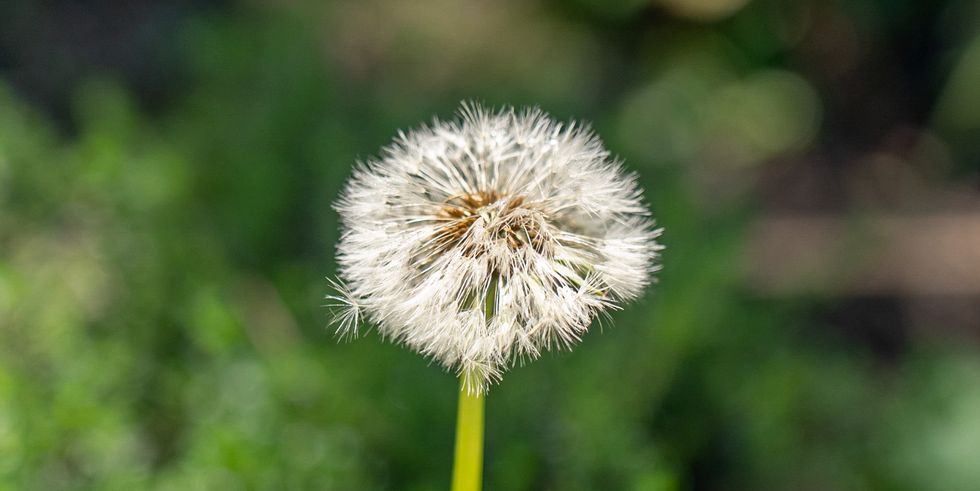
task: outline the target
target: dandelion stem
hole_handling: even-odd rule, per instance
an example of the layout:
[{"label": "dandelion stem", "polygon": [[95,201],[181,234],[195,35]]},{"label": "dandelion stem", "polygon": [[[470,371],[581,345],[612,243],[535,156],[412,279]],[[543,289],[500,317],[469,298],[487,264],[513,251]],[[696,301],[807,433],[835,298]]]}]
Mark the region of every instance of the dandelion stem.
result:
[{"label": "dandelion stem", "polygon": [[454,467],[452,483],[452,491],[480,491],[482,486],[483,444],[484,432],[484,417],[485,397],[474,390],[468,390],[466,383],[466,374],[460,377],[461,381],[459,403]]},{"label": "dandelion stem", "polygon": [[[460,378],[460,393],[458,407],[457,430],[453,477],[452,482],[452,491],[481,491],[482,485],[485,396],[472,386],[483,381],[469,373],[461,373]],[[484,311],[487,324],[492,321],[496,308],[497,284],[499,280],[495,275],[490,283],[484,302]]]}]

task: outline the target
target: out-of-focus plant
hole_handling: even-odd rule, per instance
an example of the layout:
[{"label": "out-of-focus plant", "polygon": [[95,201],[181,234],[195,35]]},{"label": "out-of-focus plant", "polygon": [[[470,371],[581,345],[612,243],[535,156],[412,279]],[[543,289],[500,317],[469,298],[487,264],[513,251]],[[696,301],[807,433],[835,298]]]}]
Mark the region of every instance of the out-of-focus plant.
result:
[{"label": "out-of-focus plant", "polygon": [[[379,343],[335,344],[327,328],[328,310],[320,307],[338,227],[330,205],[355,160],[389,141],[391,129],[451,111],[462,97],[479,97],[490,105],[538,103],[559,119],[584,116],[640,175],[658,221],[672,232],[662,240],[671,252],[654,295],[613,316],[616,323],[635,327],[594,332],[573,354],[550,356],[511,373],[489,402],[486,475],[487,489],[838,489],[977,489],[976,444],[976,350],[967,342],[954,349],[912,332],[898,360],[884,360],[812,315],[835,301],[824,297],[760,298],[745,283],[741,258],[756,215],[760,170],[806,161],[814,150],[846,153],[881,124],[841,125],[841,113],[856,104],[873,124],[894,113],[882,109],[910,74],[890,71],[897,84],[851,93],[876,66],[863,56],[895,37],[905,43],[967,17],[958,2],[921,3],[721,2],[710,18],[690,16],[692,2],[468,3],[429,0],[408,7],[394,2],[250,2],[194,19],[175,40],[191,47],[186,89],[152,120],[113,83],[92,83],[73,95],[76,135],[61,135],[6,88],[0,96],[0,489],[446,489],[445,462],[452,456],[453,379],[399,348]],[[937,150],[965,172],[975,167],[975,116],[971,112],[975,28],[964,21],[950,42],[949,75],[938,64],[920,75],[938,90],[928,131]],[[911,15],[943,7],[952,12],[943,17]]]}]

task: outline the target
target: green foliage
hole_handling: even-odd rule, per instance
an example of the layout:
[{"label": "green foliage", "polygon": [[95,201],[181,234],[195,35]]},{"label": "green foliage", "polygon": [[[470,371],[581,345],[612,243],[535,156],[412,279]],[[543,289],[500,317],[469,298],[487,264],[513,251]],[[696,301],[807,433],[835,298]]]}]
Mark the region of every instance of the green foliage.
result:
[{"label": "green foliage", "polygon": [[[457,381],[426,360],[369,334],[350,343],[335,343],[324,303],[338,228],[330,205],[354,163],[390,140],[396,130],[451,110],[465,96],[493,103],[540,103],[555,116],[593,119],[600,134],[640,175],[665,236],[664,270],[649,297],[597,325],[573,353],[555,354],[511,371],[487,398],[486,490],[689,489],[696,475],[701,489],[967,490],[980,486],[976,464],[980,407],[976,350],[950,353],[942,347],[914,345],[905,364],[890,366],[828,334],[813,335],[807,314],[824,299],[761,300],[745,290],[740,262],[755,212],[749,187],[727,178],[781,155],[804,150],[819,136],[822,114],[816,82],[772,62],[783,46],[765,6],[753,5],[718,27],[681,25],[652,34],[621,81],[594,72],[615,66],[623,48],[569,17],[586,16],[602,2],[579,1],[572,12],[491,2],[481,5],[486,20],[454,28],[456,8],[428,1],[422,11],[445,19],[387,12],[374,2],[241,7],[230,15],[188,22],[194,77],[189,89],[165,114],[152,120],[112,81],[92,80],[74,96],[78,135],[62,137],[7,87],[0,84],[0,489],[111,490],[448,489]],[[938,120],[958,136],[977,126],[966,104],[975,97],[972,41],[942,102]],[[608,7],[602,22],[642,15],[636,1]],[[500,35],[513,22],[512,37]]]}]

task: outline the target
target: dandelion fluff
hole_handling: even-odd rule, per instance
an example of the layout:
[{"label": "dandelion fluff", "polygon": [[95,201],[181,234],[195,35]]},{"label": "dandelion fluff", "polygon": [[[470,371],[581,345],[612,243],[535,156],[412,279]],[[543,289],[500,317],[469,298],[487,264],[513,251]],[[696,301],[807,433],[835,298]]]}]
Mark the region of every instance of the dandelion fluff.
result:
[{"label": "dandelion fluff", "polygon": [[440,121],[403,134],[382,150],[381,157],[358,165],[336,205],[344,230],[338,246],[339,280],[334,301],[339,334],[354,336],[364,320],[376,326],[382,336],[407,345],[457,372],[471,391],[482,392],[515,361],[537,358],[543,349],[567,348],[579,341],[596,316],[638,296],[653,277],[660,246],[655,240],[660,232],[650,218],[634,174],[626,173],[587,127],[555,122],[539,109],[488,111],[477,104],[464,104],[456,121]]}]

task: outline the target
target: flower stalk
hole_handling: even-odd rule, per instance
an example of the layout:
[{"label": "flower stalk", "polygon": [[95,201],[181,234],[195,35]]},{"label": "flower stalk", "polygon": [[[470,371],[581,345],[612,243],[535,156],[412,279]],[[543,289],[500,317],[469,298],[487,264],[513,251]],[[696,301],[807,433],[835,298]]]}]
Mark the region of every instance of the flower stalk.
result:
[{"label": "flower stalk", "polygon": [[[485,425],[485,395],[473,389],[472,374],[465,373],[460,376],[460,392],[458,406],[457,429],[452,486],[452,491],[480,491],[482,487],[482,474]],[[497,291],[497,282],[500,278],[492,278],[483,305],[484,316],[488,326],[490,324],[496,311]]]},{"label": "flower stalk", "polygon": [[465,375],[461,380],[457,424],[457,429],[452,486],[452,491],[481,491],[482,485],[485,395],[473,390],[468,390]]}]

